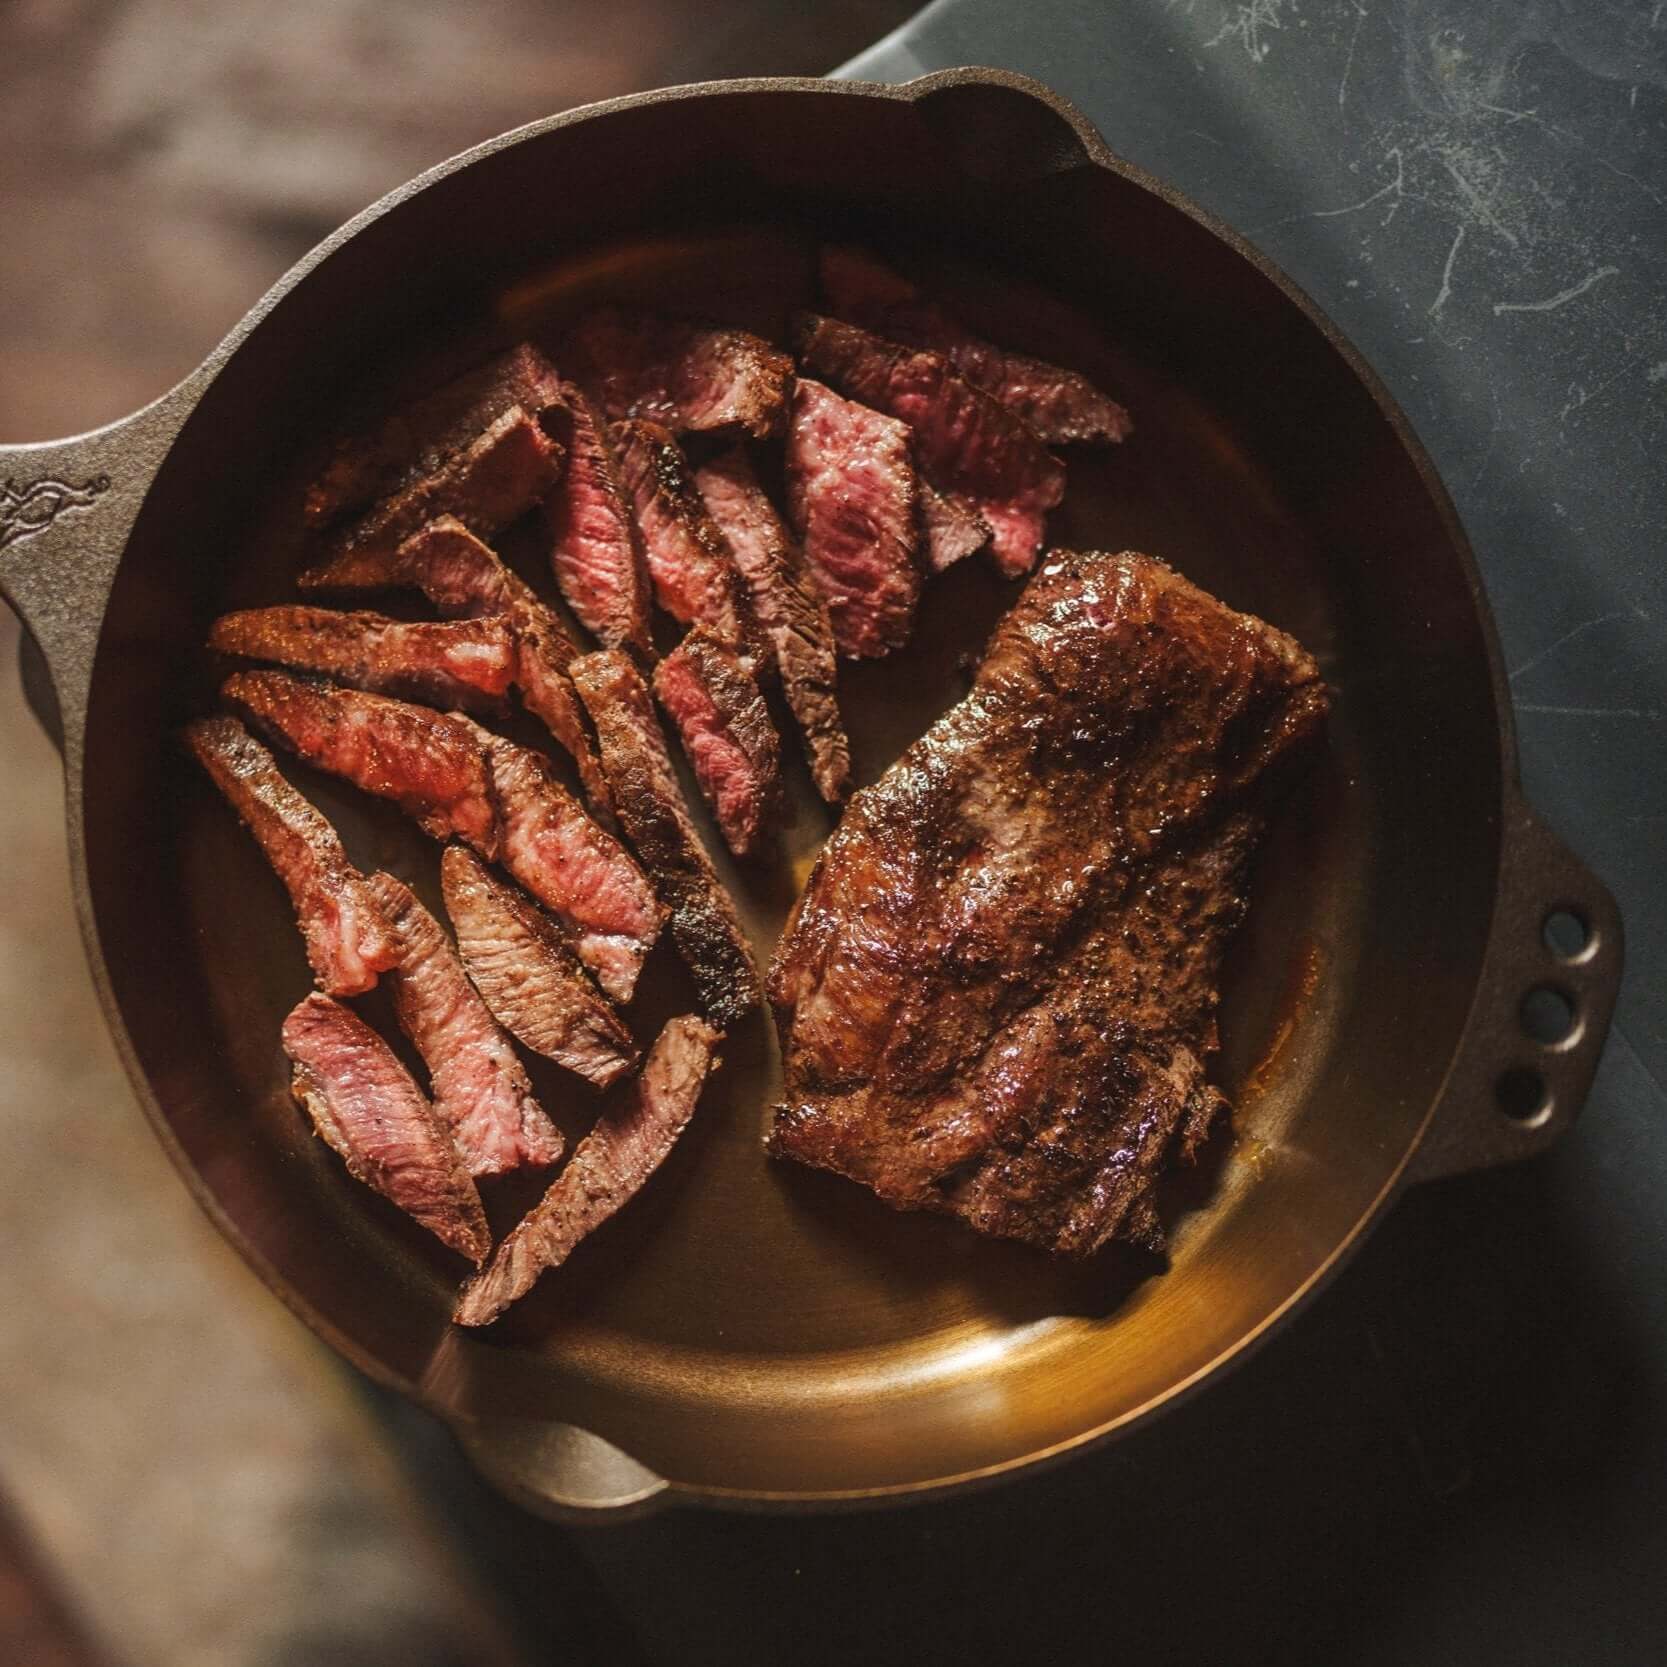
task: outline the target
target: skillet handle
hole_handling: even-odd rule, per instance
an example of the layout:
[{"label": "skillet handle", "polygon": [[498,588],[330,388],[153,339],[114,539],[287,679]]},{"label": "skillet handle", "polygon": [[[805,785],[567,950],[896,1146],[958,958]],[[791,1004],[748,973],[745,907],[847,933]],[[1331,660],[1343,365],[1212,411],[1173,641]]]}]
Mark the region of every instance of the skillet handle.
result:
[{"label": "skillet handle", "polygon": [[1406,1176],[1413,1182],[1489,1167],[1544,1151],[1571,1126],[1589,1090],[1610,1024],[1623,970],[1624,946],[1620,914],[1610,893],[1526,805],[1513,785],[1505,809],[1501,870],[1490,939],[1480,987],[1455,1060]]},{"label": "skillet handle", "polygon": [[567,1524],[594,1523],[600,1519],[617,1520],[644,1515],[662,1506],[670,1497],[670,1483],[601,1437],[567,1423],[505,1418],[454,1426],[454,1432],[474,1466],[500,1491],[537,1514]]},{"label": "skillet handle", "polygon": [[[0,448],[0,595],[19,615],[41,656],[24,670],[32,703],[72,762],[79,755],[94,656],[111,587],[129,535],[163,458],[196,400],[199,377],[193,376],[144,410],[105,428],[63,441]],[[50,690],[41,687],[41,659],[50,679]]]},{"label": "skillet handle", "polygon": [[1111,157],[1102,136],[1081,112],[1046,85],[1016,72],[984,67],[957,67],[924,75],[887,91],[909,100],[967,177],[989,186],[1020,189]]}]

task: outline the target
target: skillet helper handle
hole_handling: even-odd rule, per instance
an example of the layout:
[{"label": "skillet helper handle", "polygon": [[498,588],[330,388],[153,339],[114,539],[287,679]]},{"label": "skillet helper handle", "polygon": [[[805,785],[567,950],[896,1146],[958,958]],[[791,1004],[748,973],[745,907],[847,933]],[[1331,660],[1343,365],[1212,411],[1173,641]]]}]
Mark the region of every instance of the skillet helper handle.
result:
[{"label": "skillet helper handle", "polygon": [[640,1516],[655,1510],[669,1498],[670,1483],[600,1436],[566,1423],[502,1418],[456,1426],[455,1433],[476,1469],[500,1491],[540,1516],[572,1525]]},{"label": "skillet helper handle", "polygon": [[1042,83],[1016,72],[986,67],[958,67],[926,74],[888,91],[915,104],[918,113],[967,177],[987,186],[1021,190],[1111,156],[1100,134],[1081,112]]},{"label": "skillet helper handle", "polygon": [[[56,713],[44,715],[58,742],[72,756],[79,754],[95,652],[110,591],[131,531],[160,464],[196,399],[195,376],[140,412],[106,428],[67,440],[0,448],[0,595],[19,616],[44,660]],[[25,680],[38,713],[48,696],[26,664]]]},{"label": "skillet helper handle", "polygon": [[1506,805],[1501,870],[1491,934],[1480,989],[1443,1092],[1407,1173],[1411,1182],[1485,1168],[1535,1154],[1553,1144],[1572,1124],[1589,1090],[1613,1014],[1624,964],[1622,919],[1610,893],[1528,807],[1513,786]]}]

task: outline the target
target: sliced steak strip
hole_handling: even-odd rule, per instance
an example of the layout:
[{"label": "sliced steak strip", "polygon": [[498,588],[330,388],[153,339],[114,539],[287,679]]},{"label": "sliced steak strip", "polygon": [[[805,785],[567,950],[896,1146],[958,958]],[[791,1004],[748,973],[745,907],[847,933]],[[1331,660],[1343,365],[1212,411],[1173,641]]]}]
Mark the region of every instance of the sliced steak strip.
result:
[{"label": "sliced steak strip", "polygon": [[918,558],[918,484],[906,425],[863,404],[842,398],[821,383],[801,376],[794,387],[786,460],[790,515],[802,541],[805,563],[826,600],[839,653],[851,657],[880,657],[905,643],[912,632],[923,580]]},{"label": "sliced steak strip", "polygon": [[675,725],[701,789],[732,852],[740,859],[758,855],[776,826],[782,806],[779,740],[757,683],[732,651],[705,626],[696,626],[654,670],[654,690]]},{"label": "sliced steak strip", "polygon": [[634,1067],[638,1052],[617,1014],[589,979],[553,921],[519,888],[497,879],[472,852],[454,843],[442,856],[442,886],[464,964],[492,1015],[527,1046],[604,1088]]},{"label": "sliced steak strip", "polygon": [[772,963],[770,989],[783,1039],[786,1096],[774,1115],[770,1151],[858,1179],[895,1207],[949,1212],[983,1233],[1023,1239],[1058,1253],[1088,1254],[1115,1237],[1161,1243],[1152,1190],[1169,1153],[1193,1150],[1222,1102],[1203,1074],[1217,1043],[1215,1016],[1221,954],[1243,911],[1246,867],[1262,826],[1264,776],[1319,728],[1328,698],[1313,661],[1290,637],[1224,606],[1146,556],[1053,552],[994,635],[971,692],[851,805],[813,870]]},{"label": "sliced steak strip", "polygon": [[303,594],[345,595],[393,589],[419,589],[442,615],[452,618],[485,618],[502,615],[511,609],[514,577],[495,552],[453,515],[438,515],[395,547],[380,546],[352,564],[326,564],[301,572],[297,585]]},{"label": "sliced steak strip", "polygon": [[400,937],[401,955],[389,978],[399,1022],[427,1066],[435,1114],[448,1129],[472,1176],[494,1175],[526,1166],[550,1166],[562,1156],[564,1141],[538,1103],[512,1046],[471,982],[444,929],[404,884],[386,873],[376,873],[367,881],[379,906]]},{"label": "sliced steak strip", "polygon": [[514,664],[512,638],[507,624],[495,619],[403,623],[372,612],[343,612],[310,606],[279,606],[223,615],[212,627],[208,647],[218,652],[320,673],[356,687],[447,708],[493,709],[508,689]]},{"label": "sliced steak strip", "polygon": [[956,495],[944,493],[922,480],[920,502],[926,564],[933,572],[941,572],[982,548],[991,541],[992,527],[972,503]]},{"label": "sliced steak strip", "polygon": [[184,732],[191,751],[259,843],[274,870],[289,892],[318,984],[332,995],[354,995],[374,987],[380,974],[397,964],[398,944],[363,877],[349,861],[332,825],[278,770],[272,755],[234,718],[221,716],[193,721]]},{"label": "sliced steak strip", "polygon": [[837,651],[827,603],[806,568],[803,555],[759,483],[745,449],[739,445],[696,472],[695,481],[710,515],[723,533],[752,596],[754,610],[772,650],[785,697],[804,735],[816,788],[829,803],[838,802],[850,788],[850,750],[837,700]]},{"label": "sliced steak strip", "polygon": [[523,343],[420,398],[401,406],[370,434],[352,436],[337,444],[328,464],[307,492],[303,515],[310,526],[321,527],[351,511],[362,509],[420,476],[432,473],[516,405],[535,417],[560,399],[556,370],[536,348]]},{"label": "sliced steak strip", "polygon": [[578,956],[610,997],[623,1004],[631,999],[641,967],[667,918],[646,876],[616,839],[590,818],[537,754],[478,729],[489,764],[492,791],[501,819],[500,860],[513,877],[558,916]]},{"label": "sliced steak strip", "polygon": [[584,657],[573,664],[574,683],[596,726],[603,765],[609,776],[621,825],[638,855],[651,872],[670,913],[670,930],[680,955],[693,976],[705,1014],[728,1027],[760,1001],[760,978],[734,904],[721,884],[689,816],[647,686],[626,653],[614,649]]},{"label": "sliced steak strip", "polygon": [[941,352],[969,382],[992,395],[1030,427],[1044,443],[1118,443],[1133,431],[1128,412],[1077,372],[1005,350],[968,332],[943,308],[922,296],[913,284],[860,249],[830,244],[820,252],[821,282],[831,312],[892,340]]},{"label": "sliced steak strip", "polygon": [[592,810],[611,829],[613,814],[611,795],[596,749],[567,669],[577,651],[556,617],[515,575],[508,575],[514,589],[511,611],[517,646],[515,678],[524,706],[540,720],[570,755]]},{"label": "sliced steak strip", "polygon": [[326,568],[301,575],[302,590],[417,588],[444,614],[474,618],[503,616],[514,638],[514,680],[525,706],[546,726],[572,757],[588,797],[601,814],[612,814],[606,786],[584,718],[565,670],[578,650],[557,614],[485,544],[453,516],[441,516],[430,522],[393,550],[358,565],[349,584],[337,586]]},{"label": "sliced steak strip", "polygon": [[630,646],[647,656],[653,654],[649,630],[650,580],[636,520],[605,425],[579,389],[569,384],[563,387],[567,467],[562,479],[545,501],[552,571],[564,599],[581,625],[607,647]]},{"label": "sliced steak strip", "polygon": [[492,1245],[478,1191],[450,1136],[419,1089],[382,1038],[348,1009],[316,991],[296,1006],[285,1020],[281,1040],[293,1066],[292,1092],[320,1135],[343,1159],[351,1176],[382,1194],[453,1249],[480,1267]]},{"label": "sliced steak strip", "polygon": [[911,426],[916,463],[938,489],[968,498],[992,527],[994,555],[1002,572],[1012,577],[1030,570],[1041,547],[1046,512],[1059,503],[1064,493],[1065,469],[1027,426],[994,398],[965,380],[942,354],[892,343],[850,324],[806,314],[795,322],[795,338],[805,370],[824,378],[849,397],[886,412]]},{"label": "sliced steak strip", "polygon": [[749,332],[608,307],[591,314],[577,328],[568,345],[570,370],[610,421],[642,416],[677,432],[738,426],[761,438],[779,429],[793,367],[791,358]]},{"label": "sliced steak strip", "polygon": [[724,536],[707,511],[679,447],[667,429],[646,420],[616,423],[611,431],[620,456],[623,479],[634,506],[657,602],[681,624],[705,623],[752,658],[761,658],[766,651],[752,610],[750,595]]},{"label": "sliced steak strip", "polygon": [[248,715],[263,732],[314,766],[347,779],[362,790],[394,801],[435,839],[461,835],[490,856],[498,851],[498,822],[479,729],[468,719],[381,696],[305,680],[277,671],[236,672],[221,686],[225,700]]},{"label": "sliced steak strip", "polygon": [[381,583],[390,554],[406,539],[435,517],[450,514],[479,536],[488,538],[546,497],[559,476],[564,452],[533,417],[518,405],[506,411],[464,449],[380,504],[359,522],[332,540],[326,562],[302,578],[302,589],[370,589]]},{"label": "sliced steak strip", "polygon": [[618,841],[594,822],[536,753],[495,736],[461,715],[441,713],[362,692],[306,682],[278,672],[237,673],[222,686],[226,699],[250,715],[262,728],[311,764],[346,778],[364,790],[393,800],[436,839],[458,835],[488,858],[500,858],[516,879],[559,916],[578,953],[611,997],[626,1002],[665,917],[648,881]]},{"label": "sliced steak strip", "polygon": [[452,1318],[461,1326],[486,1326],[531,1288],[544,1272],[564,1262],[578,1243],[636,1195],[667,1156],[691,1118],[709,1074],[719,1065],[714,1053],[723,1035],[691,1015],[670,1020],[653,1046],[643,1070],[615,1105],[604,1112],[544,1197],[503,1241],[488,1267],[464,1286]]}]

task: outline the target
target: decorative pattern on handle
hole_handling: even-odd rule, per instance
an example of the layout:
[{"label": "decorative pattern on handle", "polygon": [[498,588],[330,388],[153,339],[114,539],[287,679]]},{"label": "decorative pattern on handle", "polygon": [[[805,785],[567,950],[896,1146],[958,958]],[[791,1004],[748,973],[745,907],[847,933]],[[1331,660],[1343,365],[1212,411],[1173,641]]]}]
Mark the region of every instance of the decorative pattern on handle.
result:
[{"label": "decorative pattern on handle", "polygon": [[78,487],[50,475],[18,486],[9,478],[0,483],[0,550],[45,531],[61,513],[87,508],[111,486],[109,475],[99,474]]}]

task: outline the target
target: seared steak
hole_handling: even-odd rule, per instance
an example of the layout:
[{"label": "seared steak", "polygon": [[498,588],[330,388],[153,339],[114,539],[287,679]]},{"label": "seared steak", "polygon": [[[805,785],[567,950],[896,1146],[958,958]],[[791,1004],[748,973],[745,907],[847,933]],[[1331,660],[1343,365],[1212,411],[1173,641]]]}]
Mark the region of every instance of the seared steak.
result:
[{"label": "seared steak", "polygon": [[608,307],[588,315],[572,336],[568,348],[571,371],[610,420],[644,417],[677,432],[738,426],[761,438],[779,428],[793,361],[750,332]]},{"label": "seared steak", "polygon": [[193,721],[185,730],[187,745],[256,839],[290,895],[318,984],[332,995],[355,995],[375,986],[379,974],[397,964],[398,944],[364,879],[349,861],[333,826],[280,773],[271,754],[234,718],[221,716]]},{"label": "seared steak", "polygon": [[752,597],[754,610],[771,648],[786,700],[801,728],[809,752],[812,777],[820,793],[830,803],[839,801],[850,788],[850,751],[837,701],[837,651],[827,603],[806,568],[802,553],[759,484],[745,448],[739,445],[696,472],[695,481],[709,514],[724,535]]},{"label": "seared steak", "polygon": [[933,572],[941,572],[990,543],[992,530],[988,522],[970,502],[954,494],[945,494],[922,479],[920,505],[926,564]]},{"label": "seared steak", "polygon": [[528,1291],[544,1272],[563,1263],[578,1243],[637,1194],[666,1157],[689,1122],[709,1074],[719,1064],[713,1054],[723,1035],[690,1015],[670,1020],[653,1046],[641,1074],[601,1117],[542,1199],[503,1241],[488,1267],[465,1285],[454,1311],[454,1322],[467,1326],[487,1325]]},{"label": "seared steak", "polygon": [[622,1003],[630,1001],[642,966],[666,918],[647,878],[617,840],[590,818],[537,754],[479,730],[489,763],[492,790],[501,818],[501,861],[510,874],[558,916],[578,956],[611,998]]},{"label": "seared steak", "polygon": [[493,550],[452,515],[438,515],[395,547],[382,546],[350,564],[328,564],[303,571],[297,581],[301,592],[336,595],[404,588],[420,590],[441,614],[453,618],[487,618],[505,614],[511,608],[514,576]]},{"label": "seared steak", "polygon": [[552,569],[562,596],[580,623],[606,646],[631,646],[646,655],[653,653],[649,632],[650,580],[631,500],[622,483],[619,463],[603,423],[579,389],[567,384],[563,390],[566,419],[564,430],[568,460],[566,473],[545,502]]},{"label": "seared steak", "polygon": [[731,650],[705,626],[696,626],[654,670],[654,691],[673,720],[701,789],[732,852],[741,859],[759,854],[776,824],[781,809],[780,744],[758,684]]},{"label": "seared steak", "polygon": [[461,837],[488,858],[500,858],[516,879],[558,915],[577,952],[611,997],[626,1002],[665,917],[646,878],[617,840],[593,821],[537,754],[494,735],[460,714],[444,714],[384,697],[294,678],[282,672],[235,673],[223,686],[223,695],[268,733],[308,762],[396,803],[434,838]]},{"label": "seared steak", "polygon": [[496,879],[475,854],[454,843],[442,855],[442,881],[446,903],[470,977],[496,1019],[533,1050],[552,1059],[598,1086],[606,1086],[634,1067],[638,1051],[612,1008],[591,982],[553,921],[517,887]]},{"label": "seared steak", "polygon": [[1127,411],[1077,372],[1004,350],[971,334],[940,306],[922,296],[913,284],[860,249],[830,245],[821,250],[821,283],[831,311],[889,339],[943,353],[969,382],[994,396],[1047,443],[1110,443],[1125,440],[1132,428]]},{"label": "seared steak", "polygon": [[969,500],[992,528],[994,554],[1002,573],[1012,577],[1030,570],[1040,549],[1046,512],[1061,502],[1065,481],[1064,468],[1029,428],[994,397],[966,381],[942,354],[897,344],[836,320],[803,314],[795,323],[795,339],[805,370],[826,379],[847,396],[888,413],[911,426],[916,464],[935,487]]},{"label": "seared steak", "polygon": [[420,398],[399,407],[372,433],[349,437],[337,445],[326,468],[308,490],[304,510],[309,525],[321,526],[390,494],[417,477],[437,471],[450,456],[461,451],[509,409],[518,406],[534,417],[560,400],[556,370],[534,346],[522,344]]},{"label": "seared steak", "polygon": [[564,1141],[534,1097],[530,1083],[510,1043],[470,981],[444,929],[403,883],[384,872],[367,881],[380,908],[399,936],[402,955],[389,976],[399,1022],[427,1066],[435,1114],[448,1129],[472,1176],[495,1175],[521,1167],[554,1165],[562,1155]]},{"label": "seared steak", "polygon": [[1320,727],[1328,697],[1313,660],[1289,636],[1229,608],[1146,556],[1053,552],[994,635],[971,692],[852,804],[818,861],[777,951],[769,982],[783,1041],[787,1086],[768,1141],[771,1152],[858,1179],[892,1206],[954,1213],[977,1230],[1083,1256],[1116,1236],[1161,1245],[1153,1186],[1170,1152],[1191,1155],[1222,1103],[1204,1072],[1215,1047],[1220,956],[1243,911],[1247,864],[1262,827],[1263,777]]},{"label": "seared steak", "polygon": [[881,657],[903,644],[911,635],[923,580],[918,558],[918,478],[911,458],[909,427],[863,404],[842,398],[819,382],[800,376],[792,396],[786,463],[790,514],[801,539],[806,565],[826,600],[839,653],[851,657]]},{"label": "seared steak", "polygon": [[681,624],[705,623],[752,658],[762,657],[764,648],[746,586],[722,532],[708,514],[679,447],[666,429],[646,420],[616,423],[611,431],[621,459],[623,479],[633,502],[657,602]]},{"label": "seared steak", "polygon": [[406,623],[368,612],[344,612],[309,606],[279,606],[223,615],[212,627],[208,646],[217,652],[321,673],[351,686],[448,708],[492,709],[509,687],[513,662],[508,626],[496,619]]},{"label": "seared steak", "polygon": [[413,588],[421,590],[442,614],[472,618],[502,617],[514,638],[514,681],[528,710],[541,720],[572,757],[588,797],[601,814],[610,814],[606,783],[565,667],[578,650],[556,613],[486,545],[453,516],[439,516],[391,551],[356,566],[350,584],[337,585],[326,568],[301,575],[302,590]]},{"label": "seared steak", "polygon": [[436,839],[459,834],[492,857],[498,850],[498,821],[478,728],[468,719],[385,697],[306,680],[276,670],[233,673],[221,687],[226,700],[250,717],[261,730],[313,766],[343,777],[366,792],[392,800]]},{"label": "seared steak", "polygon": [[449,1247],[480,1266],[492,1244],[477,1189],[450,1136],[419,1089],[380,1036],[346,1008],[315,991],[290,1012],[282,1031],[283,1046],[293,1065],[292,1091],[322,1138],[342,1157],[351,1176],[383,1194]]},{"label": "seared steak", "polygon": [[555,615],[515,575],[507,575],[512,585],[511,617],[517,645],[515,679],[524,706],[545,725],[573,759],[577,774],[593,810],[606,826],[612,827],[612,797],[596,749],[567,669],[577,651]]},{"label": "seared steak", "polygon": [[694,978],[704,1013],[722,1025],[732,1024],[760,1001],[760,982],[736,908],[721,884],[689,816],[647,686],[626,653],[612,649],[581,658],[573,666],[574,683],[595,724],[603,765],[609,776],[620,823],[637,854],[649,870],[670,913],[670,930],[680,955]]},{"label": "seared steak", "polygon": [[533,417],[518,405],[505,412],[464,449],[383,502],[345,532],[331,539],[329,557],[319,570],[302,577],[303,588],[328,589],[374,588],[390,554],[406,539],[435,517],[449,513],[482,538],[491,536],[544,498],[559,476],[564,452]]}]

